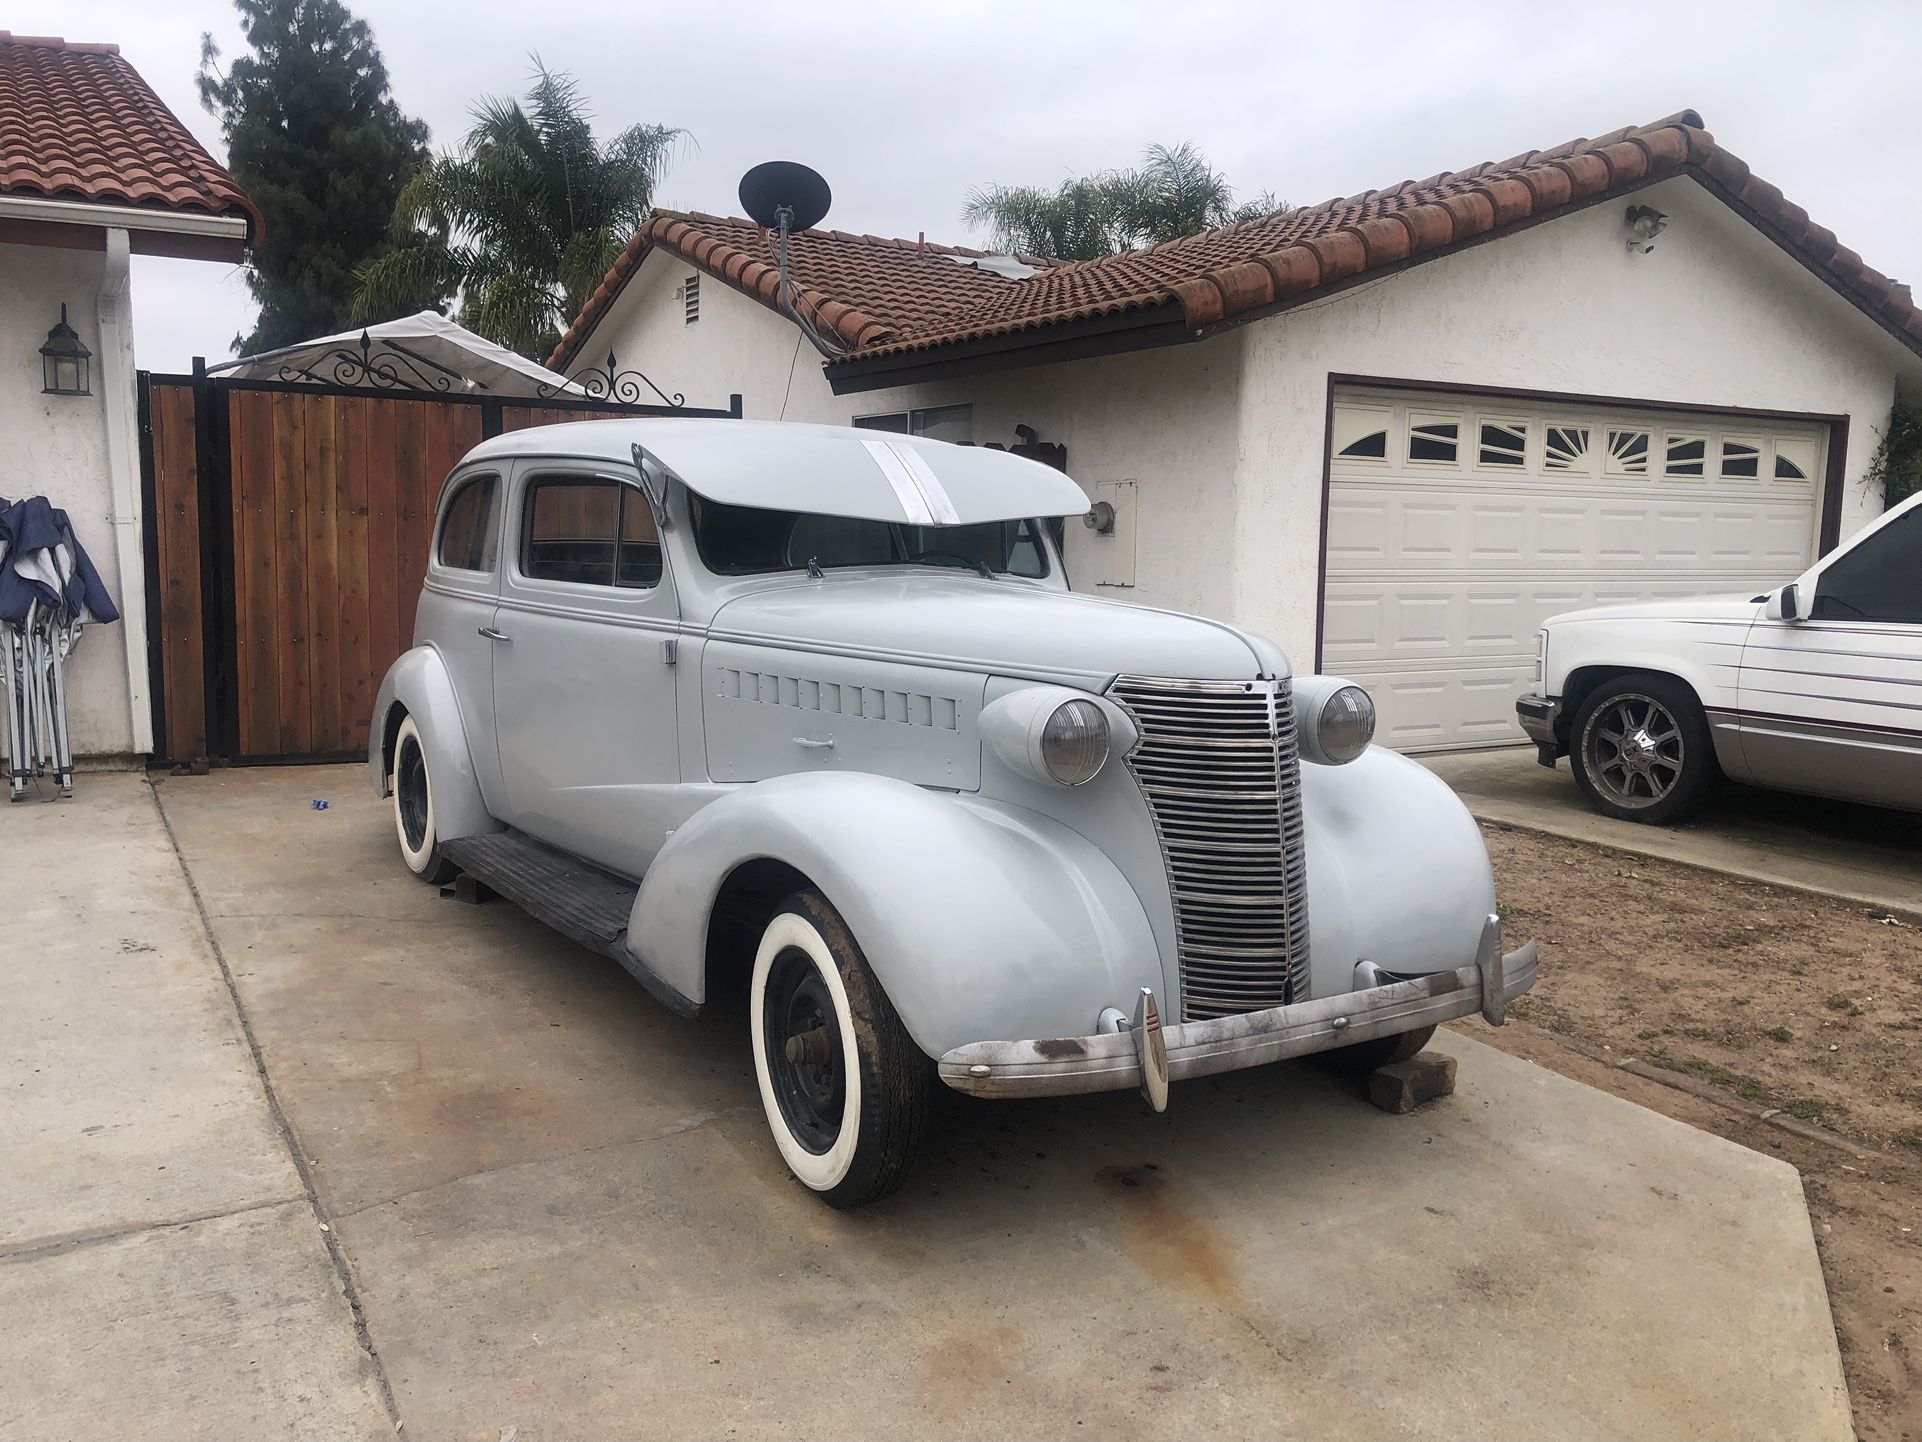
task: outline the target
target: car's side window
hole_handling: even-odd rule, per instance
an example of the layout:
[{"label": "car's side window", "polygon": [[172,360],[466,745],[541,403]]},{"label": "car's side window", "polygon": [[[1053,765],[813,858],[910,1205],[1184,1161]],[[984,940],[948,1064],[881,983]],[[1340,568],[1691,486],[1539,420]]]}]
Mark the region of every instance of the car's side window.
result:
[{"label": "car's side window", "polygon": [[1913,511],[1874,532],[1824,569],[1819,578],[1812,613],[1816,619],[1922,623],[1922,510]]},{"label": "car's side window", "polygon": [[651,511],[640,489],[611,479],[560,475],[538,477],[528,486],[523,511],[521,571],[531,579],[638,590],[652,589],[659,584],[662,572],[661,546]]},{"label": "car's side window", "polygon": [[496,564],[498,516],[495,502],[499,477],[489,474],[462,479],[445,509],[435,552],[436,561],[443,567],[484,574],[492,572]]}]

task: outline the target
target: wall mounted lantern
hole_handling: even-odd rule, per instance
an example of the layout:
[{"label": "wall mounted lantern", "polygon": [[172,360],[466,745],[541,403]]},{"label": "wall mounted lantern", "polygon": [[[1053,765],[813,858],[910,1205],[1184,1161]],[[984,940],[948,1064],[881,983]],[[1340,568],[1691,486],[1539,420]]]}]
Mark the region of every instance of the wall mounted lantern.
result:
[{"label": "wall mounted lantern", "polygon": [[59,321],[49,333],[40,351],[43,363],[43,393],[59,395],[81,396],[90,395],[90,366],[91,352],[68,323],[67,308],[63,302]]}]

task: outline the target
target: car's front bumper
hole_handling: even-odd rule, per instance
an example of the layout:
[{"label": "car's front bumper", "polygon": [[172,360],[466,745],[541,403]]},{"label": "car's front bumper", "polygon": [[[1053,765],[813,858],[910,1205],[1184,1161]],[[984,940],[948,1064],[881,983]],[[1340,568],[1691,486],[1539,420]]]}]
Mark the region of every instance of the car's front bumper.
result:
[{"label": "car's front bumper", "polygon": [[[1532,941],[1512,953],[1501,953],[1499,923],[1491,916],[1477,960],[1468,966],[1281,1007],[1162,1027],[1167,1079],[1174,1081],[1270,1063],[1414,1030],[1479,1011],[1492,1024],[1502,1024],[1507,1002],[1532,988],[1540,961]],[[959,1091],[983,1097],[1029,1097],[1089,1093],[1143,1086],[1143,1050],[1133,1030],[1054,1039],[976,1042],[952,1049],[939,1059],[941,1081]]]},{"label": "car's front bumper", "polygon": [[1519,725],[1538,746],[1538,758],[1544,766],[1552,766],[1565,749],[1560,733],[1562,707],[1560,700],[1537,694],[1529,694],[1518,698],[1515,704]]}]

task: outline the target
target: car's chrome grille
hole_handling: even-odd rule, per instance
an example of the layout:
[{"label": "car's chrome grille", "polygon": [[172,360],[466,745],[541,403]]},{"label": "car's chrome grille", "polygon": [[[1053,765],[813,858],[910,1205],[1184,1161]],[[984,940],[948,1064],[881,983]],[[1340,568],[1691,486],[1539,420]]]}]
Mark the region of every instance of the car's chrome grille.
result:
[{"label": "car's chrome grille", "polygon": [[1290,690],[1286,682],[1209,682],[1120,676],[1109,695],[1130,713],[1143,737],[1128,762],[1153,815],[1174,901],[1184,1020],[1197,1020],[1306,1000],[1309,993],[1305,858],[1296,735]]}]

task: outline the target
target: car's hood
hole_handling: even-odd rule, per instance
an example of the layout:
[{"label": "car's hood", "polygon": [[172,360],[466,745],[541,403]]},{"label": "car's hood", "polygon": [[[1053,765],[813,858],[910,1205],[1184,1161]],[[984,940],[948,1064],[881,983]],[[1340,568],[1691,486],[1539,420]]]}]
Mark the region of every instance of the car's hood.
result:
[{"label": "car's hood", "polygon": [[1567,623],[1667,620],[1684,621],[1748,621],[1758,615],[1762,608],[1754,592],[1737,593],[1677,599],[1656,600],[1595,607],[1561,613],[1551,617],[1544,624],[1550,628]]},{"label": "car's hood", "polygon": [[835,575],[758,590],[725,602],[712,619],[710,634],[735,640],[890,658],[986,673],[1099,684],[1118,673],[1194,679],[1248,679],[1262,674],[1287,675],[1286,657],[1269,642],[1203,618],[1032,586],[1017,581],[938,572],[923,568],[893,568],[883,574]]}]

